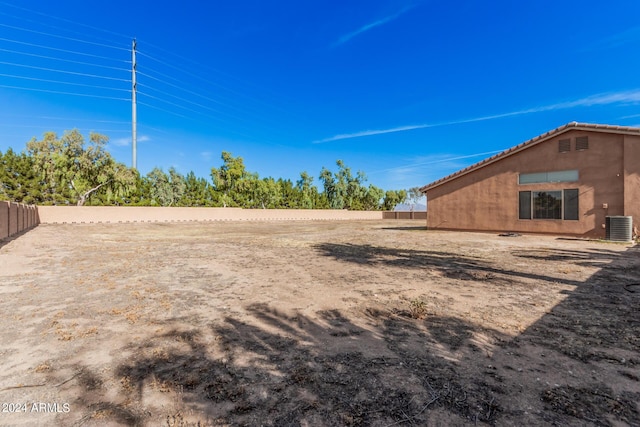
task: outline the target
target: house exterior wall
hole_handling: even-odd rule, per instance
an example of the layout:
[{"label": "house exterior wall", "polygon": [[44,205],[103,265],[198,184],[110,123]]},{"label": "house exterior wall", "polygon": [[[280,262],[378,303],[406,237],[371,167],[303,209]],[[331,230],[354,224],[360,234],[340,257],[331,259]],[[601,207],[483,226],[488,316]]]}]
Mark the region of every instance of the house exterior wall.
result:
[{"label": "house exterior wall", "polygon": [[[560,133],[554,137],[466,174],[427,190],[428,207],[427,226],[431,229],[457,229],[487,231],[509,231],[566,234],[599,237],[605,236],[604,224],[606,215],[634,215],[634,223],[639,222],[637,200],[640,200],[640,190],[637,185],[640,175],[637,164],[640,160],[640,138],[618,134],[586,131],[578,129]],[[542,191],[579,189],[579,220],[549,219],[519,219],[519,191]],[[574,182],[518,184],[518,174],[559,171],[579,170],[579,180]],[[581,136],[588,136],[589,149],[576,152],[575,139]],[[560,153],[558,147],[559,140],[571,139],[571,148],[569,152]]]},{"label": "house exterior wall", "polygon": [[640,136],[625,136],[624,143],[624,215],[633,217],[633,225],[640,228]]}]

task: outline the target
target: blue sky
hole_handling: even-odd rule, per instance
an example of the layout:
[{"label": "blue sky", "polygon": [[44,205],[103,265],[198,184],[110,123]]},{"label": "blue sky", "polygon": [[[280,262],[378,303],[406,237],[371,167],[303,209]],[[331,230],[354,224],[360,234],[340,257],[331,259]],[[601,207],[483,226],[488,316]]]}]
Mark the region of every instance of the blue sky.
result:
[{"label": "blue sky", "polygon": [[120,161],[131,165],[131,43],[137,39],[138,101],[138,167],[144,175],[155,166],[208,177],[212,166],[219,166],[221,150],[244,157],[247,168],[261,175],[297,179],[302,170],[316,177],[323,166],[334,169],[337,158],[367,174],[369,182],[388,190],[421,186],[500,151],[572,121],[633,126],[640,126],[640,4],[637,0],[591,1],[427,1],[237,0],[233,2],[189,0],[177,2],[126,1],[92,2],[82,1],[0,0],[0,150],[23,149],[27,141],[50,130],[60,133],[73,128],[104,133],[111,138],[109,150]]}]

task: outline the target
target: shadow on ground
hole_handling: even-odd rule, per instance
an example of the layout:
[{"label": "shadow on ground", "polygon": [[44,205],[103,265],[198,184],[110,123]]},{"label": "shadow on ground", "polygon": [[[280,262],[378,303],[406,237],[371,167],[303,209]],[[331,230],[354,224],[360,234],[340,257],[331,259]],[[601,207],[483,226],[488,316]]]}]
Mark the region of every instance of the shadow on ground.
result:
[{"label": "shadow on ground", "polygon": [[[340,261],[364,265],[382,265],[392,267],[438,270],[446,277],[465,280],[488,279],[498,280],[506,278],[522,278],[563,283],[576,286],[583,284],[578,281],[563,279],[546,275],[520,271],[504,266],[495,265],[484,260],[480,257],[462,256],[460,254],[440,251],[414,250],[389,248],[364,244],[337,243],[324,243],[316,246],[319,253]],[[610,262],[615,253],[585,252],[583,257]]]},{"label": "shadow on ground", "polygon": [[383,227],[380,229],[385,230],[390,230],[411,231],[422,231],[427,230],[427,229],[426,225],[423,225],[419,226],[403,226],[387,227]]},{"label": "shadow on ground", "polygon": [[[248,317],[241,319],[232,315],[208,325],[195,324],[190,329],[173,329],[127,348],[136,355],[117,367],[115,375],[121,384],[120,398],[110,400],[104,395],[82,398],[80,404],[89,409],[80,422],[88,421],[99,412],[104,419],[127,425],[142,425],[153,419],[142,404],[155,394],[176,393],[183,403],[174,413],[166,413],[165,425],[198,425],[185,419],[189,408],[199,414],[201,425],[268,425],[277,426],[328,425],[364,426],[489,424],[494,425],[640,425],[640,379],[637,372],[640,366],[640,297],[624,287],[640,274],[639,250],[635,247],[622,254],[605,251],[555,251],[548,254],[520,251],[515,256],[536,259],[540,257],[566,263],[604,263],[601,270],[585,282],[567,282],[578,286],[565,300],[515,338],[456,318],[443,315],[412,316],[410,311],[368,306],[360,312],[320,311],[313,317],[287,314],[265,305],[247,306]],[[316,248],[322,255],[358,265],[379,263],[406,268],[438,268],[472,275],[480,271],[505,276],[550,281],[558,278],[503,269],[477,259],[444,252],[400,250],[362,245],[324,243]],[[555,384],[539,380],[549,369],[559,373],[558,365],[571,367],[577,375],[568,374],[554,378]]]}]

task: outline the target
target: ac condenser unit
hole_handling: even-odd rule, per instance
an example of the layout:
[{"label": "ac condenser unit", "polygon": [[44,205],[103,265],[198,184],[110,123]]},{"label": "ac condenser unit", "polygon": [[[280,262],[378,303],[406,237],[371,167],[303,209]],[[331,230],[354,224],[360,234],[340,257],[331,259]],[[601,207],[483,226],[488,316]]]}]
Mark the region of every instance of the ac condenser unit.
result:
[{"label": "ac condenser unit", "polygon": [[606,240],[625,242],[632,241],[633,235],[632,216],[606,216]]}]

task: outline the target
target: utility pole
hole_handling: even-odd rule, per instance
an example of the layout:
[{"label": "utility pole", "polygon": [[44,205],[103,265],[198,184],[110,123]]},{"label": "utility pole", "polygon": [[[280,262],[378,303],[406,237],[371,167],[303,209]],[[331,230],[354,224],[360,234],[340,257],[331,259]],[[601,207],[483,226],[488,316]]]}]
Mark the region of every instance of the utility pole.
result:
[{"label": "utility pole", "polygon": [[132,167],[137,170],[137,101],[136,97],[137,93],[136,70],[137,65],[136,60],[136,41],[137,40],[133,39],[132,46]]}]

